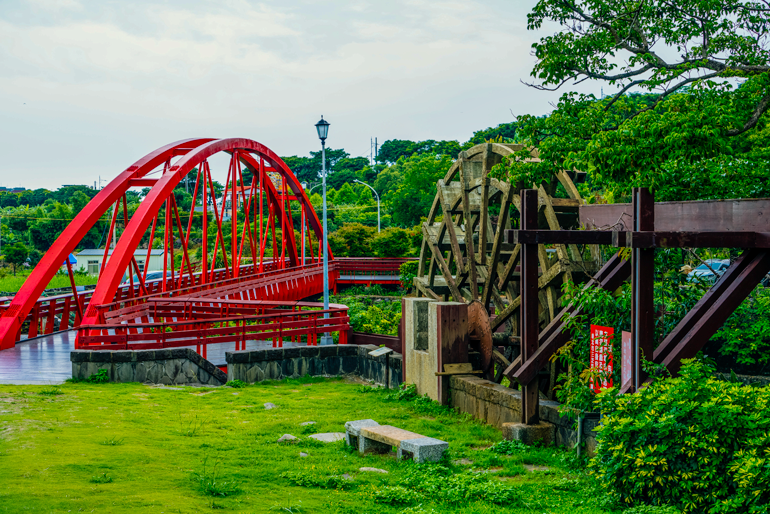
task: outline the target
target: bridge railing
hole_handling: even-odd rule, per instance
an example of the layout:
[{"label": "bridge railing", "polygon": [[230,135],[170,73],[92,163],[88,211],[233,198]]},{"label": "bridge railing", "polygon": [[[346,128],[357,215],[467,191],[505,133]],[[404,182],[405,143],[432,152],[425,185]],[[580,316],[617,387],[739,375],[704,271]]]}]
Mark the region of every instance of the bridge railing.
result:
[{"label": "bridge railing", "polygon": [[383,284],[400,284],[400,266],[405,263],[417,258],[391,258],[357,257],[335,258],[340,276],[338,284],[359,284],[363,283],[371,285],[372,283]]},{"label": "bridge railing", "polygon": [[[27,338],[32,338],[60,331],[65,331],[80,325],[80,316],[78,312],[75,295],[71,293],[63,294],[39,298],[33,308],[24,321],[23,327],[27,327]],[[141,287],[136,283],[132,289],[130,285],[119,286],[115,296],[114,303],[141,296]],[[176,287],[187,288],[191,287],[190,276],[186,274],[181,277],[176,277],[174,282],[171,278],[167,279],[167,290],[175,290]],[[146,282],[147,296],[163,294],[163,279]],[[93,289],[77,293],[77,299],[80,303],[82,312],[86,312],[93,294]],[[239,273],[241,279],[253,273],[253,264],[239,266]],[[212,283],[220,283],[226,275],[226,270],[222,268],[214,271]],[[0,297],[0,316],[8,307],[11,297]],[[196,284],[200,285],[200,272],[195,272],[193,277]],[[278,264],[270,263],[263,267],[267,270],[274,270]],[[21,329],[16,337],[17,341],[21,339]]]},{"label": "bridge railing", "polygon": [[348,344],[349,325],[348,308],[343,305],[332,304],[328,310],[323,310],[323,304],[304,302],[281,302],[226,300],[207,301],[203,299],[175,300],[155,298],[146,302],[139,313],[145,321],[108,323],[95,325],[83,325],[78,328],[77,349],[100,350],[127,350],[150,349],[196,346],[200,354],[205,357],[207,344],[236,343],[235,349],[245,349],[247,341],[273,341],[273,347],[281,347],[285,339],[316,346],[319,334],[339,332],[339,344]]}]

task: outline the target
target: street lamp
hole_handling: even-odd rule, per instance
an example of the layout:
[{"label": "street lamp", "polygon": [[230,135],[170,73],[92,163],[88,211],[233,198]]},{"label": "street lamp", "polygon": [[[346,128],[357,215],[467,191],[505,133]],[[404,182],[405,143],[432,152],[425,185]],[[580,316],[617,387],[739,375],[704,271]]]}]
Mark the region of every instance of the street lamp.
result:
[{"label": "street lamp", "polygon": [[364,185],[372,190],[376,197],[377,201],[377,205],[378,225],[378,234],[380,231],[380,198],[378,194],[374,188],[367,184],[357,179],[352,180],[354,181],[352,182],[357,183]]},{"label": "street lamp", "polygon": [[[328,267],[327,219],[326,182],[325,149],[325,141],[328,135],[329,123],[324,120],[322,116],[320,121],[315,124],[319,138],[322,145],[322,186],[323,208],[323,286],[324,308],[324,318],[329,318],[329,290]],[[329,345],[333,344],[331,334],[325,333],[321,338],[321,345]]]}]

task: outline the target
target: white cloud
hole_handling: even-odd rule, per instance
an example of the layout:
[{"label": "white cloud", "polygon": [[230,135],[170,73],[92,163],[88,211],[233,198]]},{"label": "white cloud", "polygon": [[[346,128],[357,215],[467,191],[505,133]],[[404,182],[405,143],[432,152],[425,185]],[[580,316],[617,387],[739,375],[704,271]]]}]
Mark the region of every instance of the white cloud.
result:
[{"label": "white cloud", "polygon": [[[488,3],[429,0],[330,2],[249,2],[240,0],[212,3],[89,3],[79,12],[73,0],[68,15],[45,18],[45,0],[37,0],[31,12],[21,7],[0,13],[0,114],[0,139],[7,170],[9,165],[28,187],[76,182],[93,183],[95,173],[110,177],[144,154],[170,141],[193,136],[225,137],[238,136],[255,138],[282,154],[304,154],[318,146],[312,126],[322,113],[332,122],[329,144],[356,154],[368,153],[369,136],[416,139],[467,139],[473,131],[511,120],[510,110],[540,114],[549,110],[548,102],[558,96],[534,91],[520,84],[535,62],[528,52],[535,35],[524,31],[528,7],[500,0]],[[3,171],[0,185],[9,185]]]}]

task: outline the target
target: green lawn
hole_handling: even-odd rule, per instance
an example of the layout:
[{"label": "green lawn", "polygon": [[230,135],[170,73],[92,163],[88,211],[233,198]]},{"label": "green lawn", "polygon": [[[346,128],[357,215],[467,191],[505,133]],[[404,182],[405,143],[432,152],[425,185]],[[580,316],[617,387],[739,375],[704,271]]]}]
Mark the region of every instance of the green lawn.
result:
[{"label": "green lawn", "polygon": [[[500,440],[500,431],[422,399],[406,401],[389,398],[382,392],[366,392],[366,386],[338,379],[307,379],[232,388],[163,388],[134,384],[110,384],[68,383],[61,386],[0,386],[0,512],[190,513],[205,512],[263,513],[268,512],[378,514],[383,513],[513,513],[523,512],[603,513],[602,496],[594,490],[592,480],[579,470],[570,471],[571,453],[554,449],[507,447],[509,455],[495,453],[488,448]],[[347,449],[342,442],[323,444],[306,437],[315,432],[344,432],[344,421],[369,418],[450,442],[450,453],[442,464],[417,465],[410,461],[397,462],[393,455],[360,455]],[[277,439],[287,432],[301,438],[297,444],[277,444]],[[358,471],[362,466],[388,470],[388,474]],[[266,411],[264,402],[273,402],[278,408]],[[299,426],[305,421],[315,421],[317,425]]]},{"label": "green lawn", "polygon": [[[22,286],[29,275],[29,273],[18,271],[16,276],[9,274],[7,276],[0,278],[0,291],[5,292],[17,292]],[[70,281],[68,275],[57,274],[52,279],[46,289],[57,288],[67,288],[71,287]],[[80,286],[87,285],[92,285],[97,283],[98,277],[93,275],[75,274],[75,283]]]}]

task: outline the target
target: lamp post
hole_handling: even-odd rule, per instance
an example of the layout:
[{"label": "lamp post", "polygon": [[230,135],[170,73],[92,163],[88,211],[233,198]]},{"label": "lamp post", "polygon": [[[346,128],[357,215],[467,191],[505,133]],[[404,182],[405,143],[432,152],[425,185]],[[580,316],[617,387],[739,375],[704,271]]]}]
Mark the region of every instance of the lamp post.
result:
[{"label": "lamp post", "polygon": [[[315,124],[319,138],[322,145],[322,187],[323,209],[323,241],[322,245],[323,251],[323,285],[324,307],[324,318],[329,318],[329,290],[328,267],[327,219],[326,182],[325,151],[325,140],[328,135],[329,123],[324,120],[322,116],[320,121]],[[321,345],[329,345],[333,344],[331,334],[325,333],[321,338]]]},{"label": "lamp post", "polygon": [[378,234],[380,231],[380,198],[378,194],[375,189],[371,186],[357,179],[354,179],[353,183],[358,183],[364,185],[370,189],[372,190],[376,197],[377,201],[378,230]]}]

